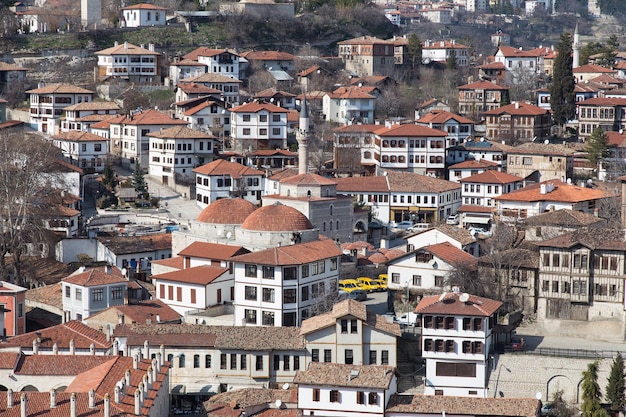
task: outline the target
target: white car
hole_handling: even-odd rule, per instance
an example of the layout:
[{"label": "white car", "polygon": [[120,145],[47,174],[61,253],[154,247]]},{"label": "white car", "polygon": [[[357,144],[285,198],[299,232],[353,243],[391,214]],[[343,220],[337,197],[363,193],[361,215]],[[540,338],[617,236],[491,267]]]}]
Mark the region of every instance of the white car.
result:
[{"label": "white car", "polygon": [[404,230],[406,230],[413,226],[413,223],[410,221],[402,221],[392,226],[392,228]]},{"label": "white car", "polygon": [[457,214],[453,214],[455,215],[449,215],[446,220],[446,223],[449,225],[454,225],[459,224],[459,215]]}]

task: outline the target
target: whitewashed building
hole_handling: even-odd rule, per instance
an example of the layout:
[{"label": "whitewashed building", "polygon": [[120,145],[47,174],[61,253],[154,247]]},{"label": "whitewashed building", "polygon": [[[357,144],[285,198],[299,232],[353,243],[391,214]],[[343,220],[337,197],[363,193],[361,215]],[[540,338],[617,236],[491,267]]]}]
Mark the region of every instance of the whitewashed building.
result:
[{"label": "whitewashed building", "polygon": [[64,159],[71,164],[79,167],[86,172],[96,173],[102,173],[106,164],[109,143],[107,139],[85,131],[69,131],[52,137],[54,145],[60,149]]},{"label": "whitewashed building", "polygon": [[260,204],[262,192],[264,189],[264,172],[237,163],[219,159],[198,167],[193,170],[196,176],[196,196],[197,204],[203,208],[215,201],[222,198],[237,197],[241,197],[255,204]]},{"label": "whitewashed building", "polygon": [[121,27],[139,27],[162,26],[166,24],[166,9],[162,7],[146,3],[140,3],[122,8],[122,16]]},{"label": "whitewashed building", "polygon": [[30,98],[30,124],[33,129],[48,134],[54,134],[58,133],[60,121],[64,111],[67,106],[84,102],[91,102],[95,93],[89,90],[69,84],[55,84],[45,85],[40,83],[38,88],[26,91]]}]

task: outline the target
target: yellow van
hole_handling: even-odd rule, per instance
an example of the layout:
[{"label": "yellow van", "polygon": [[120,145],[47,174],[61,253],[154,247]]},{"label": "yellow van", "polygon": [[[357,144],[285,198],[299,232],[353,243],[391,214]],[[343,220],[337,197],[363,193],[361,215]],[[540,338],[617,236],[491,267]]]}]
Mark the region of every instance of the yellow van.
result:
[{"label": "yellow van", "polygon": [[349,293],[353,291],[362,289],[359,285],[358,281],[354,279],[347,279],[343,280],[338,281],[338,288]]},{"label": "yellow van", "polygon": [[378,290],[376,291],[387,291],[388,287],[387,285],[387,281],[385,279],[381,279],[379,278],[374,280],[375,283],[378,284]]},{"label": "yellow van", "polygon": [[372,292],[381,290],[378,281],[368,277],[358,277],[357,281],[361,289],[369,293]]}]

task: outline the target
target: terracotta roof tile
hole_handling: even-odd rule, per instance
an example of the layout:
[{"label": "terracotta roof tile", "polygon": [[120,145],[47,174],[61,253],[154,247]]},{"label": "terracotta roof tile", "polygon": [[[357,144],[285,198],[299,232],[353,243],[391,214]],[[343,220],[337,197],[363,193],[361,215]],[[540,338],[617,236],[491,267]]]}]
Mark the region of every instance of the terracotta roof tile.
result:
[{"label": "terracotta roof tile", "polygon": [[[311,362],[306,371],[298,371],[294,379],[294,383],[306,385],[340,387],[365,388],[385,390],[389,388],[396,369],[390,366],[362,365],[351,365],[332,363]],[[357,372],[357,376],[352,375]]]},{"label": "terracotta roof tile", "polygon": [[515,147],[511,147],[508,151],[509,154],[541,155],[564,156],[564,157],[571,156],[576,152],[572,149],[562,145],[537,143],[528,142]]},{"label": "terracotta roof tile", "polygon": [[111,267],[111,272],[106,272],[104,266],[99,268],[94,268],[84,271],[78,270],[69,276],[63,279],[63,282],[69,283],[86,287],[94,286],[98,286],[119,283],[126,283],[127,279],[122,274],[119,268],[115,267]]},{"label": "terracotta roof tile", "polygon": [[449,169],[487,169],[500,166],[500,164],[483,159],[479,160],[467,160],[450,166]]},{"label": "terracotta roof tile", "polygon": [[215,201],[202,210],[202,212],[197,216],[197,221],[206,223],[223,224],[242,224],[249,215],[258,208],[252,203],[244,199],[238,198],[224,198]]},{"label": "terracotta roof tile", "polygon": [[391,193],[392,192],[443,192],[461,188],[460,184],[445,180],[435,178],[428,176],[408,172],[392,171],[390,170],[386,171]]},{"label": "terracotta roof tile", "polygon": [[476,258],[473,256],[447,242],[440,243],[427,246],[418,249],[418,251],[427,251],[441,259],[450,265],[465,264],[469,266],[475,266],[476,262]]},{"label": "terracotta roof tile", "polygon": [[362,36],[358,37],[339,42],[338,41],[338,45],[372,45],[377,44],[394,45],[393,41],[383,40],[375,37],[369,36]]},{"label": "terracotta roof tile", "polygon": [[68,106],[62,109],[65,111],[87,111],[110,110],[120,110],[120,108],[115,102],[105,101],[91,101],[89,102],[83,102]]},{"label": "terracotta roof tile", "polygon": [[157,275],[153,275],[152,279],[156,281],[171,281],[183,283],[202,285],[207,285],[226,273],[228,272],[228,268],[216,267],[218,266],[203,265],[164,273]]},{"label": "terracotta roof tile", "polygon": [[390,187],[387,176],[379,176],[355,177],[338,178],[334,179],[337,183],[337,191],[344,192],[378,192],[387,193],[390,191]]},{"label": "terracotta roof tile", "polygon": [[337,183],[335,180],[327,178],[317,174],[311,173],[306,173],[291,177],[285,178],[281,180],[281,184],[291,185],[310,186],[321,186],[336,185]]},{"label": "terracotta roof tile", "polygon": [[239,410],[258,405],[265,405],[274,403],[278,400],[285,404],[293,404],[297,405],[298,399],[298,393],[297,389],[286,389],[247,388],[243,389],[238,389],[222,393],[212,396],[209,400],[204,403],[207,411],[212,404],[235,404],[235,408]]},{"label": "terracotta roof tile", "polygon": [[146,3],[138,3],[140,4],[136,4],[122,8],[122,10],[132,10],[136,9],[145,10],[167,10],[166,8]]},{"label": "terracotta roof tile", "polygon": [[[174,118],[167,114],[154,109],[150,109],[141,112],[135,113],[131,116],[123,115],[117,117],[106,121],[109,124],[132,125],[189,125],[186,121]],[[95,128],[95,125],[91,126]]]},{"label": "terracotta roof tile", "polygon": [[337,320],[344,317],[353,317],[361,320],[365,322],[367,321],[367,312],[364,304],[354,300],[348,299],[335,304],[334,304],[331,311],[314,316],[303,321],[301,327],[300,334],[305,335],[319,330],[325,328],[336,325]]},{"label": "terracotta roof tile", "polygon": [[250,61],[256,60],[269,61],[293,61],[295,58],[295,56],[289,53],[278,51],[248,51],[241,53],[241,56],[245,58]]},{"label": "terracotta roof tile", "polygon": [[180,82],[177,86],[180,90],[188,94],[202,94],[209,95],[214,94],[221,95],[222,91],[214,88],[208,87],[203,84],[201,84],[190,82]]},{"label": "terracotta roof tile", "polygon": [[617,71],[608,68],[593,64],[585,64],[573,69],[572,72],[573,74],[588,73],[617,73]]},{"label": "terracotta roof tile", "polygon": [[165,323],[179,321],[181,320],[181,315],[160,300],[156,299],[154,300],[148,300],[135,304],[130,304],[111,307],[107,309],[94,314],[89,317],[89,320],[95,320],[97,316],[111,310],[116,311],[124,315],[126,323],[146,323],[148,319],[156,322],[156,318],[158,315],[160,321]]},{"label": "terracotta roof tile", "polygon": [[183,56],[185,59],[197,61],[199,57],[210,57],[224,53],[229,53],[237,56],[237,54],[232,51],[225,49],[219,49],[203,47],[199,47],[194,50]]},{"label": "terracotta roof tile", "polygon": [[461,205],[457,211],[461,213],[465,212],[470,213],[490,213],[494,210],[493,209],[492,207],[488,207],[475,205]]},{"label": "terracotta roof tile", "polygon": [[14,370],[17,364],[20,357],[21,353],[15,352],[0,352],[0,369],[7,369]]},{"label": "terracotta roof tile", "polygon": [[71,84],[61,83],[57,84],[50,84],[39,88],[26,91],[26,93],[31,94],[96,94],[92,91]]},{"label": "terracotta roof tile", "polygon": [[162,129],[158,131],[146,134],[146,136],[164,139],[213,139],[217,138],[214,135],[190,128],[186,126],[175,126],[166,129]]},{"label": "terracotta roof tile", "polygon": [[171,249],[171,245],[172,237],[171,233],[162,233],[143,236],[123,236],[101,237],[97,238],[99,242],[117,255],[131,253],[151,252],[154,251]]},{"label": "terracotta roof tile", "polygon": [[626,106],[626,98],[616,97],[596,97],[594,98],[590,98],[578,103],[578,106]]},{"label": "terracotta roof tile", "polygon": [[111,342],[107,338],[105,334],[97,330],[93,329],[79,321],[71,321],[69,322],[16,336],[9,338],[7,343],[11,345],[18,345],[26,348],[28,347],[32,348],[33,341],[39,338],[39,349],[51,349],[56,342],[59,349],[69,349],[70,341],[74,339],[75,349],[89,349],[92,343],[96,349],[107,349],[111,347]]},{"label": "terracotta roof tile", "polygon": [[361,133],[359,132],[368,133],[373,133],[376,131],[381,129],[381,125],[373,124],[353,124],[351,125],[343,126],[333,129],[333,132],[340,133],[350,133],[354,132]]},{"label": "terracotta roof tile", "polygon": [[243,176],[254,176],[263,175],[262,171],[242,165],[238,163],[229,161],[222,159],[218,159],[194,169],[193,172],[199,174],[211,176],[212,175],[228,175],[234,178],[240,178]]},{"label": "terracotta roof tile", "polygon": [[186,83],[220,83],[233,84],[231,83],[239,84],[242,82],[237,79],[213,73],[206,73],[193,77],[184,79],[179,81],[179,84]]},{"label": "terracotta roof tile", "polygon": [[555,238],[540,242],[536,245],[543,247],[570,248],[577,245],[581,245],[593,249],[613,250],[623,252],[626,248],[626,244],[623,231],[611,229],[579,229],[577,231],[559,236]]},{"label": "terracotta roof tile", "polygon": [[550,211],[530,217],[524,220],[524,223],[529,226],[551,226],[574,227],[586,227],[584,226],[603,224],[607,221],[590,213],[585,213],[578,211],[563,209],[560,210]]},{"label": "terracotta roof tile", "polygon": [[402,413],[426,415],[434,415],[441,414],[441,409],[453,415],[463,415],[472,414],[484,416],[535,417],[539,415],[540,401],[533,398],[485,398],[419,395],[393,395],[386,408],[387,413]]},{"label": "terracotta roof tile", "polygon": [[82,373],[111,360],[111,356],[91,355],[22,355],[14,372],[17,375],[31,375],[52,376],[56,375],[60,376],[75,375]]},{"label": "terracotta roof tile", "polygon": [[183,257],[175,256],[177,257],[168,258],[160,260],[153,260],[151,263],[165,266],[178,269],[183,269],[184,267],[184,259]]},{"label": "terracotta roof tile", "polygon": [[[610,197],[610,194],[601,190],[582,187],[565,183],[559,180],[552,180],[527,186],[520,189],[494,198],[499,201],[522,201],[526,202],[547,201],[553,201],[573,203],[584,201],[595,200]],[[553,191],[541,195],[541,186],[551,183],[555,186]]]},{"label": "terracotta roof tile", "polygon": [[251,102],[247,103],[234,107],[230,109],[231,113],[256,113],[260,111],[267,111],[273,113],[287,113],[289,110],[270,103],[265,103]]},{"label": "terracotta roof tile", "polygon": [[[27,410],[29,416],[64,417],[71,415],[70,406],[70,397],[74,394],[76,402],[76,415],[80,416],[99,417],[104,416],[103,405],[103,397],[96,396],[95,407],[90,409],[89,404],[88,393],[75,393],[58,391],[56,394],[56,408],[50,408],[50,394],[47,392],[30,392],[13,392],[13,407],[6,408],[7,400],[7,395],[0,396],[0,414],[4,417],[21,417],[20,396],[24,394],[27,400]],[[116,405],[111,397],[110,406],[110,416],[131,416],[135,412],[129,413]]]},{"label": "terracotta roof tile", "polygon": [[333,99],[375,99],[375,96],[367,92],[363,88],[356,86],[352,86],[348,87],[341,87],[335,90],[328,96]]},{"label": "terracotta roof tile", "polygon": [[250,252],[242,246],[238,246],[197,241],[184,248],[178,255],[183,256],[196,257],[217,260],[225,260],[231,257]]},{"label": "terracotta roof tile", "polygon": [[272,172],[272,174],[269,178],[270,180],[279,181],[284,178],[292,177],[293,176],[298,175],[298,169],[294,168],[284,168]]},{"label": "terracotta roof tile", "polygon": [[407,124],[394,125],[390,127],[383,127],[375,132],[377,136],[384,137],[444,137],[448,135],[441,130],[433,129],[426,126],[409,123]]},{"label": "terracotta roof tile", "polygon": [[434,123],[436,124],[445,123],[450,120],[454,120],[462,124],[474,124],[474,121],[459,115],[443,110],[433,110],[419,118],[415,123]]},{"label": "terracotta roof tile", "polygon": [[[312,242],[296,244],[296,245],[277,247],[238,256],[231,258],[232,262],[252,263],[264,265],[282,266],[287,265],[299,265],[319,260],[341,256],[342,252],[332,240],[322,240]],[[302,229],[287,229],[290,230],[304,230]]]},{"label": "terracotta roof tile", "polygon": [[61,140],[71,142],[97,142],[108,141],[108,139],[94,134],[89,132],[81,131],[70,131],[66,132],[63,132],[53,137],[53,139]]},{"label": "terracotta roof tile", "polygon": [[469,295],[469,300],[466,302],[461,302],[459,298],[462,294],[451,292],[444,295],[436,295],[423,297],[415,309],[415,313],[426,314],[439,314],[488,317],[495,313],[502,306],[502,302],[483,297]]},{"label": "terracotta roof tile", "polygon": [[298,210],[292,207],[276,202],[276,203],[266,206],[260,208],[251,213],[241,225],[242,229],[258,231],[293,231],[310,230],[314,228],[312,224],[306,216]]},{"label": "terracotta roof tile", "polygon": [[490,90],[508,90],[509,88],[505,86],[501,86],[497,84],[487,81],[479,81],[472,83],[468,84],[457,87],[457,89],[464,90],[474,90],[478,89],[483,90],[481,89]]},{"label": "terracotta roof tile", "polygon": [[498,184],[506,184],[518,182],[521,182],[525,179],[514,175],[498,171],[493,170],[489,170],[482,173],[477,174],[458,180],[462,183],[466,182],[471,183]]},{"label": "terracotta roof tile", "polygon": [[540,115],[548,114],[550,112],[543,108],[530,104],[523,102],[516,102],[498,108],[487,111],[483,114],[488,115],[500,115],[504,114],[533,116]]}]

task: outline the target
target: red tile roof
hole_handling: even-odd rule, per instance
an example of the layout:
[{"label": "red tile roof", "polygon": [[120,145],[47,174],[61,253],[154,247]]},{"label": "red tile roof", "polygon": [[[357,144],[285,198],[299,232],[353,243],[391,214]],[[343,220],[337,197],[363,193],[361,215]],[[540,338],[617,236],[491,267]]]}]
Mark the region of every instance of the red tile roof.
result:
[{"label": "red tile roof", "polygon": [[533,116],[546,114],[550,113],[547,110],[540,107],[523,102],[516,102],[498,108],[487,111],[483,114],[488,115],[500,115],[504,114],[519,115]]},{"label": "red tile roof", "polygon": [[241,227],[243,229],[257,231],[293,231],[310,230],[314,228],[312,224],[306,216],[296,209],[278,202],[267,206],[261,207],[250,214],[242,224]]},{"label": "red tile roof", "polygon": [[232,262],[243,263],[249,263],[278,266],[299,265],[329,258],[341,256],[343,251],[331,240],[321,240],[312,242],[296,244],[296,245],[277,247],[238,256],[231,258]]},{"label": "red tile roof", "polygon": [[231,257],[250,252],[242,246],[238,246],[205,242],[194,242],[182,250],[179,254],[181,256],[195,257],[218,260],[225,260]]},{"label": "red tile roof", "polygon": [[132,6],[123,7],[122,10],[131,10],[135,9],[148,10],[166,10],[168,9],[162,7],[146,3],[138,3],[140,4],[130,5]]},{"label": "red tile roof", "polygon": [[298,371],[294,379],[294,383],[304,385],[339,387],[362,388],[367,388],[381,390],[389,389],[393,377],[395,372],[395,368],[390,366],[370,365],[351,365],[332,363],[311,362],[307,371]]},{"label": "red tile roof", "polygon": [[152,276],[153,281],[171,281],[190,284],[201,285],[207,285],[226,273],[228,272],[228,268],[224,268],[215,266],[204,265],[195,267],[183,269]]},{"label": "red tile roof", "polygon": [[141,236],[123,236],[101,237],[97,238],[100,243],[117,255],[131,253],[151,252],[155,251],[171,249],[172,243],[172,233],[159,233],[161,234],[156,234]]},{"label": "red tile roof", "polygon": [[573,74],[588,73],[616,73],[617,71],[604,67],[598,65],[590,64],[587,64],[580,66],[572,70]]},{"label": "red tile roof", "polygon": [[[122,43],[115,46],[99,51],[95,52],[95,55],[154,55],[152,56],[161,55],[157,52],[153,51],[128,43]],[[156,8],[161,9],[155,6],[153,6]]]},{"label": "red tile roof", "polygon": [[351,125],[343,126],[333,129],[333,132],[340,133],[355,133],[353,132],[361,133],[359,132],[368,133],[373,133],[376,131],[381,129],[381,125],[375,124],[353,124]]},{"label": "red tile roof", "polygon": [[503,416],[516,417],[537,417],[540,413],[540,400],[533,398],[483,398],[425,395],[401,395],[397,394],[392,396],[385,411],[391,414],[425,415],[433,416],[441,414],[442,409],[448,414],[461,415],[478,415],[486,417],[492,416],[497,417]]},{"label": "red tile roof", "polygon": [[285,178],[280,181],[281,184],[289,185],[310,186],[323,186],[336,185],[337,183],[335,180],[327,178],[317,174],[310,173],[306,173],[291,177]]},{"label": "red tile roof", "polygon": [[296,58],[292,54],[280,51],[248,51],[240,54],[243,57],[250,61],[256,60],[267,61],[292,61]]},{"label": "red tile roof", "polygon": [[393,45],[394,43],[393,41],[385,40],[370,36],[362,36],[351,39],[339,42],[338,41],[338,45],[376,45],[380,44],[389,45]]},{"label": "red tile roof", "polygon": [[77,375],[83,372],[89,371],[95,367],[111,360],[111,356],[93,355],[22,355],[14,371],[16,375],[66,376],[73,375]]},{"label": "red tile roof", "polygon": [[266,103],[250,102],[230,109],[231,113],[256,113],[260,111],[267,111],[273,113],[287,113],[289,110],[270,103]]},{"label": "red tile roof", "polygon": [[194,50],[183,56],[183,58],[195,61],[197,61],[199,57],[210,57],[221,54],[227,52],[237,56],[234,52],[226,49],[216,49],[204,47],[199,47]]},{"label": "red tile roof", "polygon": [[95,94],[93,91],[78,87],[72,84],[62,83],[56,84],[50,84],[39,88],[26,91],[26,93],[33,94]]},{"label": "red tile roof", "polygon": [[503,56],[506,57],[520,58],[523,57],[537,57],[541,55],[535,50],[529,50],[525,51],[520,49],[509,46],[499,46],[499,52],[502,52]]},{"label": "red tile roof", "polygon": [[440,124],[445,123],[450,120],[454,120],[462,124],[474,124],[474,121],[459,115],[443,110],[431,110],[430,112],[424,115],[417,120],[416,123],[429,123]]},{"label": "red tile roof", "polygon": [[215,201],[202,210],[202,212],[197,216],[197,221],[206,223],[223,224],[242,224],[249,215],[258,208],[253,203],[241,198],[224,198]]},{"label": "red tile roof", "polygon": [[8,369],[13,370],[16,366],[20,357],[21,353],[15,352],[0,352],[0,369]]},{"label": "red tile roof", "polygon": [[584,105],[585,106],[589,105],[598,106],[626,106],[626,98],[612,97],[596,97],[594,98],[590,98],[578,103],[578,106]]},{"label": "red tile roof", "polygon": [[461,293],[450,292],[440,295],[424,296],[415,309],[415,313],[426,314],[437,314],[487,317],[492,315],[502,306],[502,302],[483,297],[479,297],[471,294],[467,302],[460,301]]},{"label": "red tile roof", "polygon": [[467,182],[473,183],[496,184],[506,184],[523,181],[525,179],[520,177],[506,173],[498,171],[493,170],[489,170],[482,173],[476,174],[466,178],[458,180],[462,183]]},{"label": "red tile roof", "polygon": [[490,207],[481,206],[473,205],[461,205],[457,211],[461,213],[465,212],[470,213],[491,213],[493,209]]},{"label": "red tile roof", "polygon": [[51,349],[56,342],[58,349],[69,349],[70,341],[74,339],[75,349],[89,349],[92,343],[96,349],[106,349],[110,348],[112,344],[107,338],[105,334],[86,325],[79,321],[71,321],[69,322],[16,336],[9,338],[7,344],[14,346],[21,346],[25,348],[32,348],[33,341],[39,338],[39,349]]},{"label": "red tile roof", "polygon": [[179,84],[186,83],[210,83],[233,84],[239,84],[243,82],[240,80],[226,76],[214,73],[206,73],[193,77],[184,79],[179,81]]},{"label": "red tile roof", "polygon": [[208,95],[215,94],[219,95],[222,93],[221,90],[205,86],[204,84],[200,84],[191,82],[180,82],[177,86],[180,90],[188,94],[199,94]]},{"label": "red tile roof", "polygon": [[336,178],[337,186],[337,191],[344,192],[377,192],[388,193],[390,189],[387,176],[368,176],[356,177]]},{"label": "red tile roof", "polygon": [[394,125],[390,127],[383,127],[375,132],[377,136],[383,137],[445,137],[448,135],[441,130],[433,129],[426,126],[413,124],[402,124],[400,125]]},{"label": "red tile roof", "polygon": [[150,133],[145,136],[164,139],[217,139],[214,135],[190,128],[186,126],[175,126]]},{"label": "red tile roof", "polygon": [[452,266],[460,264],[464,264],[470,267],[476,264],[476,258],[473,256],[447,242],[440,243],[423,247],[417,250],[426,251],[441,259]]},{"label": "red tile roof", "polygon": [[254,176],[263,175],[262,171],[251,168],[235,162],[231,162],[223,159],[219,159],[194,169],[193,172],[199,174],[211,176],[214,175],[228,175],[234,178],[240,178],[243,176]]},{"label": "red tile roof", "polygon": [[475,168],[480,169],[488,169],[488,168],[500,166],[500,164],[483,159],[479,160],[467,160],[453,165],[448,168],[451,169],[471,169]]},{"label": "red tile roof", "polygon": [[356,86],[352,86],[348,87],[341,87],[335,90],[328,95],[332,99],[375,99],[376,97],[369,93],[363,88]]},{"label": "red tile roof", "polygon": [[158,316],[161,323],[181,321],[181,315],[160,300],[156,299],[153,300],[148,300],[135,304],[115,306],[92,315],[87,320],[91,320],[109,310],[114,310],[124,315],[125,322],[132,323],[145,323],[149,320],[156,322]]},{"label": "red tile roof", "polygon": [[[551,180],[531,185],[494,198],[499,201],[522,201],[526,202],[549,201],[553,201],[573,203],[605,198],[610,196],[607,192],[597,189],[587,188],[565,183],[559,180]],[[545,185],[551,183],[555,186],[553,191],[541,195],[541,185]]]},{"label": "red tile roof", "polygon": [[443,192],[461,188],[460,184],[445,180],[409,172],[393,171],[390,170],[386,172],[391,192]]},{"label": "red tile roof", "polygon": [[63,279],[64,282],[86,287],[106,285],[118,283],[126,283],[127,279],[122,274],[119,268],[115,267],[110,267],[110,272],[106,272],[104,267],[98,267],[100,268],[95,268],[84,271],[78,270],[71,275]]}]

